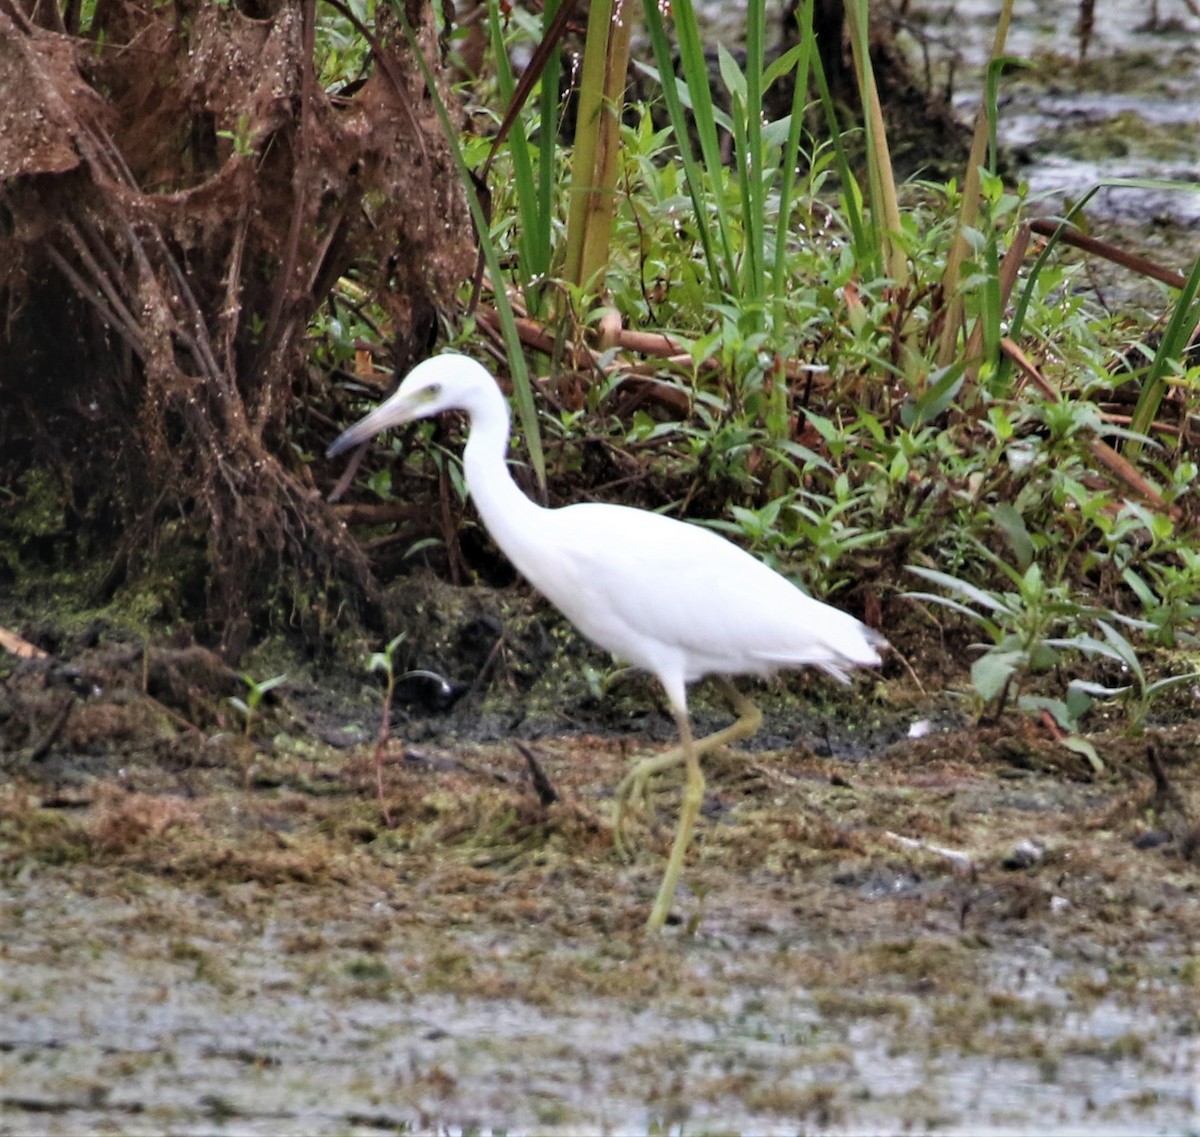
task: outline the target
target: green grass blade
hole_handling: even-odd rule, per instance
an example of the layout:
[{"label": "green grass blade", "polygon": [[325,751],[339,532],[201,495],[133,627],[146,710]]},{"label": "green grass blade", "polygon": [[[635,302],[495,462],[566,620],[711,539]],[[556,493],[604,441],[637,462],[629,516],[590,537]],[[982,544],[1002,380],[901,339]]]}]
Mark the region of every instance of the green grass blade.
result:
[{"label": "green grass blade", "polygon": [[684,81],[692,98],[693,117],[709,182],[711,196],[716,207],[719,237],[727,274],[726,279],[731,287],[736,277],[736,259],[733,252],[726,200],[720,189],[723,169],[707,64],[699,27],[691,0],[674,0],[672,8]]},{"label": "green grass blade", "polygon": [[[946,302],[945,320],[936,358],[940,366],[949,365],[957,355],[959,337],[963,320],[963,297],[960,290],[963,266],[969,254],[969,244],[965,234],[977,224],[980,200],[980,168],[985,160],[995,118],[995,107],[986,105],[977,116],[973,139],[964,174],[962,199],[955,235],[942,277],[942,287]],[[1003,57],[1014,0],[1003,0],[997,22],[990,59],[997,60]],[[994,98],[995,88],[989,84],[984,100]]]},{"label": "green grass blade", "polygon": [[644,0],[644,10],[648,32],[655,58],[660,86],[684,170],[685,180],[693,205],[694,220],[712,282],[717,285],[722,279],[721,267],[716,255],[716,244],[711,228],[703,176],[691,143],[688,127],[688,120],[680,94],[680,84],[675,81],[672,47],[666,33],[657,0]]},{"label": "green grass blade", "polygon": [[845,10],[859,87],[867,144],[868,184],[870,191],[872,221],[888,275],[896,286],[904,285],[908,276],[907,258],[898,238],[901,228],[900,212],[883,117],[869,51],[869,17],[867,0],[847,0]]},{"label": "green grass blade", "polygon": [[[550,51],[544,66],[540,84],[540,113],[538,183],[537,193],[539,214],[544,220],[546,272],[550,268],[552,257],[552,219],[554,215],[558,175],[556,161],[561,112],[559,89],[562,68],[560,51],[555,46]],[[543,39],[555,35],[556,21],[563,0],[546,0],[543,16]]]},{"label": "green grass blade", "polygon": [[746,34],[745,102],[744,106],[746,151],[743,160],[738,162],[736,175],[742,186],[745,248],[743,258],[743,295],[757,304],[764,302],[766,293],[765,242],[764,158],[762,141],[764,54],[764,0],[748,0]]},{"label": "green grass blade", "polygon": [[[1133,414],[1129,430],[1136,435],[1148,435],[1168,386],[1167,380],[1172,363],[1182,358],[1200,319],[1200,302],[1196,301],[1200,288],[1200,259],[1198,259],[1177,299],[1168,325],[1149,368]],[[1129,440],[1125,448],[1127,456],[1135,457],[1142,447],[1141,441],[1135,438]]]},{"label": "green grass blade", "polygon": [[[532,312],[538,310],[537,298],[531,295],[531,282],[541,280],[548,273],[550,243],[549,214],[542,210],[530,147],[523,120],[519,115],[513,122],[508,136],[519,219],[517,270],[527,304]],[[511,104],[516,88],[505,43],[497,0],[490,0],[488,11],[492,51],[495,62],[500,93],[505,102]]]},{"label": "green grass blade", "polygon": [[791,225],[792,195],[795,184],[800,142],[803,129],[813,43],[812,25],[813,0],[804,0],[797,13],[800,29],[800,42],[794,51],[796,56],[793,94],[788,134],[781,159],[781,174],[779,188],[779,208],[776,222],[774,263],[772,275],[772,294],[775,306],[774,321],[776,327],[783,327],[787,288],[787,240]]},{"label": "green grass blade", "polygon": [[457,130],[440,95],[434,76],[408,21],[403,0],[391,0],[391,6],[397,16],[413,57],[422,73],[428,93],[437,115],[468,201],[477,236],[494,288],[494,297],[502,335],[507,349],[519,421],[524,433],[531,464],[543,496],[546,488],[545,459],[530,379],[513,311],[503,284],[504,279],[495,246],[491,238],[487,217],[462,150]]},{"label": "green grass blade", "polygon": [[[818,90],[820,104],[824,112],[835,157],[835,164],[842,187],[842,208],[851,237],[856,263],[861,274],[869,276],[881,275],[880,252],[872,231],[865,224],[861,210],[862,194],[842,139],[842,129],[838,118],[837,105],[830,90],[818,50],[811,53],[811,66]],[[805,0],[803,9],[806,13],[807,26],[811,29],[813,0]]]}]

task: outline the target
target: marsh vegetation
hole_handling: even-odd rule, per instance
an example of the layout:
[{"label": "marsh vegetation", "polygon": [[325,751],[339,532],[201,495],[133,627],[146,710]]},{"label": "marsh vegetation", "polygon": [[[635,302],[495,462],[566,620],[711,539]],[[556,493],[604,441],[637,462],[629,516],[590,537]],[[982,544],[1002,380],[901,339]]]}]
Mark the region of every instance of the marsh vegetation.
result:
[{"label": "marsh vegetation", "polygon": [[[736,42],[682,3],[569,11],[484,3],[453,25],[417,4],[201,5],[140,11],[98,2],[54,11],[0,8],[17,82],[58,97],[40,135],[0,98],[6,367],[0,373],[0,1132],[500,1131],[1193,1131],[1197,1117],[1197,617],[1200,613],[1196,422],[1200,265],[1184,231],[1200,158],[1193,124],[1164,112],[1200,89],[1190,10],[1068,28],[1015,24],[1007,47],[994,34],[1007,15],[964,3],[896,13],[847,4],[845,40],[815,45],[806,4],[786,18],[751,0]],[[459,467],[460,426],[425,423],[378,443],[346,469],[316,455],[435,342],[483,357],[513,393],[518,477],[549,504],[612,499],[714,525],[817,594],[887,632],[895,652],[848,694],[806,675],[767,689],[759,747],[712,760],[701,828],[666,936],[641,936],[679,795],[665,779],[628,865],[612,848],[610,794],[634,754],[670,741],[671,721],[648,684],[594,651],[514,578],[470,512]],[[152,41],[163,84],[131,49]],[[723,721],[699,690],[698,726]]]}]

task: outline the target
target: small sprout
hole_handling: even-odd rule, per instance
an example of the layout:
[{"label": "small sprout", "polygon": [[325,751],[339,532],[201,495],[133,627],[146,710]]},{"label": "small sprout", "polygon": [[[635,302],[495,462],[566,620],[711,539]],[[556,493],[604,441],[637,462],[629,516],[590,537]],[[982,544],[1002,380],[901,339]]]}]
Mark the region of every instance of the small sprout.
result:
[{"label": "small sprout", "polygon": [[391,710],[397,677],[395,672],[394,653],[406,637],[406,633],[402,632],[396,636],[388,643],[383,651],[372,653],[367,659],[367,669],[370,674],[381,670],[385,675],[386,684],[380,729],[375,749],[374,762],[377,790],[382,814],[386,828],[392,828],[392,823],[385,799],[382,775],[383,752],[389,737]]},{"label": "small sprout", "polygon": [[265,695],[287,681],[287,674],[282,674],[260,682],[247,673],[242,677],[248,688],[246,699],[235,696],[228,697],[227,702],[243,715],[245,736],[249,738],[260,706]]}]

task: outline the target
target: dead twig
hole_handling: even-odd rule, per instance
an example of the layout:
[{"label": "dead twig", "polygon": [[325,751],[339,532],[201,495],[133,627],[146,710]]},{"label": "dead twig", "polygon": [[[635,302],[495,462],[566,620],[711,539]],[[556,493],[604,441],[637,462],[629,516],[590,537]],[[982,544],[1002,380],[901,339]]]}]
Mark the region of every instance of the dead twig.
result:
[{"label": "dead twig", "polygon": [[1029,223],[1030,230],[1038,235],[1051,238],[1056,237],[1062,242],[1178,289],[1184,288],[1187,281],[1184,275],[1139,255],[1131,253],[1109,243],[1088,235],[1071,226],[1048,219],[1035,219]]},{"label": "dead twig", "polygon": [[532,749],[521,740],[514,740],[514,746],[524,758],[527,764],[535,791],[541,804],[547,807],[561,800],[561,796],[546,774]]}]

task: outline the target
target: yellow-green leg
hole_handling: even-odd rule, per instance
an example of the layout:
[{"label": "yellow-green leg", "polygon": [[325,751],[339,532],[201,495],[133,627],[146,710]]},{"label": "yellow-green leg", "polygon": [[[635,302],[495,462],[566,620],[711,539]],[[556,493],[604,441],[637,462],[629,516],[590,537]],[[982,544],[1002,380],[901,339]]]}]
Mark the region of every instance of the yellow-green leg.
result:
[{"label": "yellow-green leg", "polygon": [[674,711],[682,744],[664,753],[647,758],[636,764],[617,787],[615,794],[614,843],[623,857],[628,855],[623,836],[624,815],[630,804],[646,801],[646,787],[650,778],[679,764],[686,765],[685,793],[678,826],[660,891],[647,925],[648,931],[659,931],[667,917],[703,798],[704,780],[698,759],[712,749],[753,736],[761,724],[762,712],[727,680],[720,678],[719,682],[725,695],[739,717],[734,723],[697,741],[693,739],[689,721],[685,709],[679,708]]},{"label": "yellow-green leg", "polygon": [[[626,859],[630,858],[623,831],[625,814],[631,806],[647,804],[646,789],[650,779],[656,775],[686,762],[685,746],[681,745],[661,754],[648,757],[635,764],[618,785],[614,793],[615,811],[613,828],[614,840],[618,853]],[[693,743],[698,758],[718,747],[750,737],[758,730],[762,718],[761,711],[726,679],[718,677],[717,681],[726,697],[739,717],[733,724]]]},{"label": "yellow-green leg", "polygon": [[703,800],[705,781],[700,766],[687,714],[678,711],[676,719],[681,740],[680,748],[686,767],[686,781],[677,829],[659,891],[646,925],[647,932],[652,934],[661,930],[667,918],[682,869],[685,856]]}]

